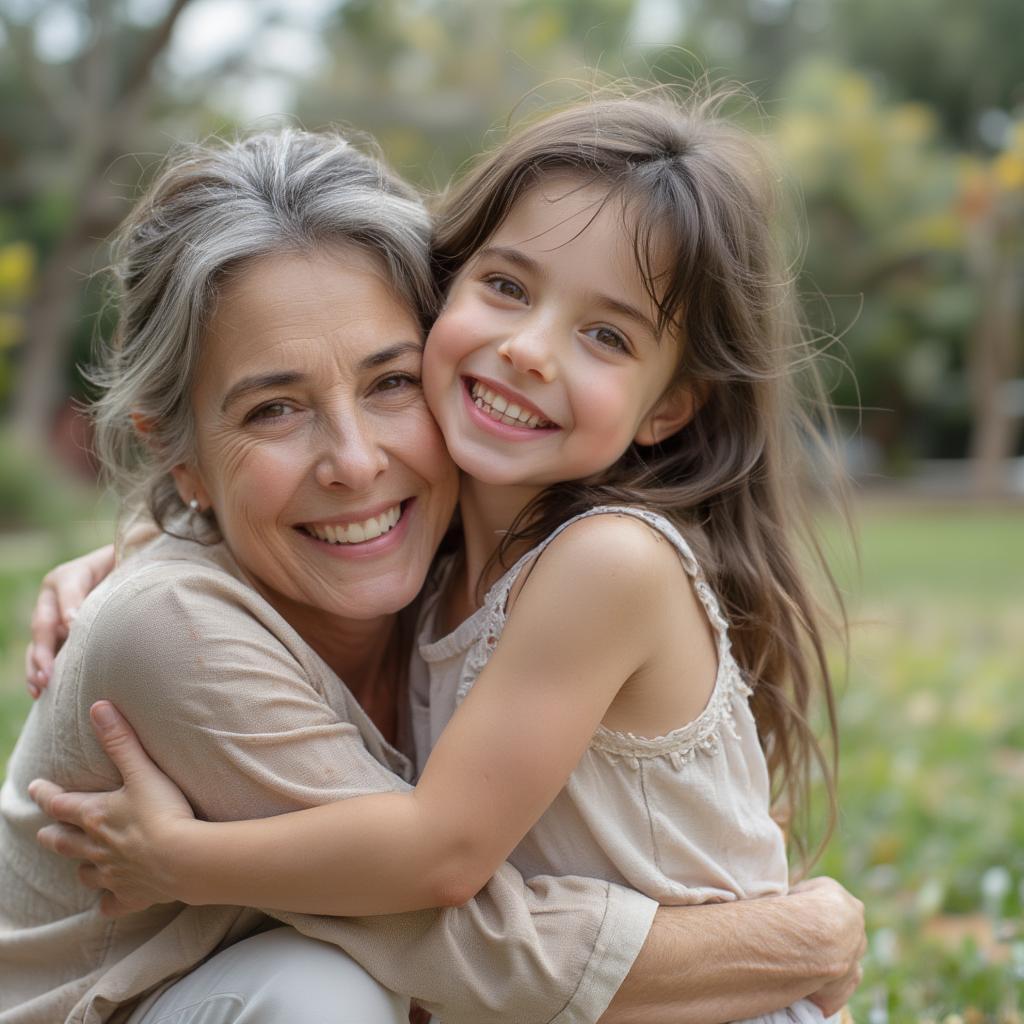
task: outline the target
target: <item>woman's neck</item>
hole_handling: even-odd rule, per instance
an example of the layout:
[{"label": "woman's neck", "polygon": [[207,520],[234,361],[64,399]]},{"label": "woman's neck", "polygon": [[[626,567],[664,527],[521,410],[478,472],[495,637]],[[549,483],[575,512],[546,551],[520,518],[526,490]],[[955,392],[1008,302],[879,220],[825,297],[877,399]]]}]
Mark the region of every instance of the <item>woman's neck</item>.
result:
[{"label": "woman's neck", "polygon": [[387,740],[393,743],[397,732],[397,715],[406,654],[401,648],[401,634],[396,613],[365,620],[357,620],[334,615],[260,588],[269,602],[341,679]]}]

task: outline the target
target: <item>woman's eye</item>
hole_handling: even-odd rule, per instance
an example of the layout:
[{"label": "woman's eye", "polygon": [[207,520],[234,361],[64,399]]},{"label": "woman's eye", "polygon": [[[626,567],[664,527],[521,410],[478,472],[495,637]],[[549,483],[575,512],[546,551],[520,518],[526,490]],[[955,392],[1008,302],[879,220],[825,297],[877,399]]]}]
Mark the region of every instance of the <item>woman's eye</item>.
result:
[{"label": "woman's eye", "polygon": [[524,289],[515,281],[505,277],[499,276],[493,276],[486,279],[485,283],[493,290],[503,296],[518,301],[524,301],[526,297]]},{"label": "woman's eye", "polygon": [[413,374],[405,372],[398,372],[389,374],[381,378],[376,382],[374,390],[379,391],[390,392],[412,387],[418,387],[420,384],[420,378]]},{"label": "woman's eye", "polygon": [[260,406],[251,412],[246,418],[246,422],[259,421],[267,421],[282,418],[295,412],[297,408],[290,403],[282,401],[273,401]]},{"label": "woman's eye", "polygon": [[627,353],[630,351],[628,343],[624,336],[615,329],[605,326],[601,326],[590,329],[585,333],[603,347]]}]

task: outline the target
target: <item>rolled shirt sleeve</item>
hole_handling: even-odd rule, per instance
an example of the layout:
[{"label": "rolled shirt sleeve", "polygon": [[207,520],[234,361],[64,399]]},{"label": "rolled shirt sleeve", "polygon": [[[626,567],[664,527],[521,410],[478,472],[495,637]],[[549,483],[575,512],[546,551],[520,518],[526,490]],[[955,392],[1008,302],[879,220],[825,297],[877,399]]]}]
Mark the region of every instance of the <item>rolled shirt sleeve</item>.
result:
[{"label": "rolled shirt sleeve", "polygon": [[[66,738],[83,760],[71,776],[110,779],[112,770],[88,727],[88,707],[99,698],[112,699],[132,722],[148,752],[184,792],[201,818],[231,820],[267,816],[358,795],[409,788],[395,771],[409,771],[405,759],[388,747],[343,684],[290,626],[249,586],[216,567],[186,561],[149,564],[113,588],[92,621],[73,685],[62,687],[60,699],[74,703],[57,719],[75,722],[76,736]],[[594,879],[540,877],[527,881],[507,863],[478,895],[464,906],[374,917],[340,918],[265,911],[305,934],[339,946],[389,989],[414,997],[447,1024],[594,1021],[603,1013],[645,940],[657,905],[637,893]],[[189,908],[198,923],[219,908]]]}]

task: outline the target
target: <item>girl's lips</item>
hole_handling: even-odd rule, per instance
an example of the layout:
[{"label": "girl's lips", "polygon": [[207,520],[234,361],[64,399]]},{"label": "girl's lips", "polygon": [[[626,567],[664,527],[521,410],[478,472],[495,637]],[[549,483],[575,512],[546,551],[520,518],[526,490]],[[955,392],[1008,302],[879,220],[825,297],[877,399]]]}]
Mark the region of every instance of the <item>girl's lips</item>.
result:
[{"label": "girl's lips", "polygon": [[330,557],[345,560],[354,560],[378,557],[390,553],[401,545],[409,529],[409,522],[414,514],[415,498],[411,498],[401,502],[401,514],[396,524],[387,532],[370,540],[348,543],[336,543],[316,537],[301,526],[295,526],[296,532],[306,541],[315,546],[318,551]]},{"label": "girl's lips", "polygon": [[[506,406],[513,405],[523,412],[531,414],[544,423],[547,430],[557,426],[546,415],[543,411],[523,396],[505,385],[486,378],[466,376],[462,378],[464,386],[473,398],[474,391],[479,385],[479,390],[488,391],[504,402]],[[498,406],[499,411],[504,411]]]},{"label": "girl's lips", "polygon": [[[479,383],[496,394],[498,390],[485,380],[465,377],[463,381],[463,399],[471,421],[490,433],[505,439],[524,440],[547,436],[560,429],[556,424],[531,426],[500,420],[478,406],[472,392],[474,384]],[[543,419],[545,423],[551,423],[533,406],[525,402],[519,407]],[[510,396],[509,401],[514,401],[514,396]],[[503,396],[510,393],[504,391]]]}]

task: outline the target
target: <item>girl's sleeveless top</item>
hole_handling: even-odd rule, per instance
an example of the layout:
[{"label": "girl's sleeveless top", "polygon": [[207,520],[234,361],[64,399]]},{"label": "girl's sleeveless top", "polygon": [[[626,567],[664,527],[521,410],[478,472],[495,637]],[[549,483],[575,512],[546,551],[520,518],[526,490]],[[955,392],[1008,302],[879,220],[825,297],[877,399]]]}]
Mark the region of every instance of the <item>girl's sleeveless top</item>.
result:
[{"label": "girl's sleeveless top", "polygon": [[689,545],[668,520],[644,508],[599,506],[569,520],[519,560],[489,591],[481,608],[449,635],[436,639],[435,626],[440,585],[423,606],[418,634],[419,651],[425,667],[413,672],[411,693],[420,769],[442,729],[482,671],[502,634],[510,591],[522,571],[566,528],[579,519],[600,514],[627,515],[641,520],[672,543],[717,636],[717,679],[707,705],[696,719],[662,736],[641,737],[600,726],[566,785],[509,858],[524,876],[576,874],[600,878],[636,889],[662,904],[699,904],[785,893],[788,884],[784,836],[769,814],[769,777],[749,703],[750,690],[731,652],[728,625]]}]

